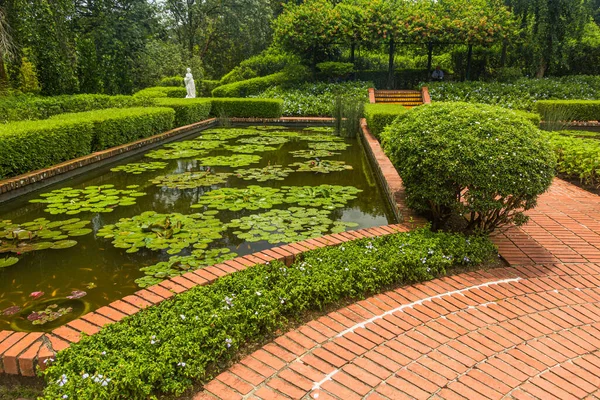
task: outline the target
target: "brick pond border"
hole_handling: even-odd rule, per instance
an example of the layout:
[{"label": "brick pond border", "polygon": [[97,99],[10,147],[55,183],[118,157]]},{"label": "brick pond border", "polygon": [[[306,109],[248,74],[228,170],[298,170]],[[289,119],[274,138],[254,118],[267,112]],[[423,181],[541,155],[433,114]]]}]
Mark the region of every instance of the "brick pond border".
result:
[{"label": "brick pond border", "polygon": [[[243,256],[168,279],[124,297],[85,315],[49,332],[19,332],[7,330],[0,331],[0,374],[34,377],[37,366],[43,370],[58,352],[67,348],[73,343],[79,342],[83,334],[92,335],[98,332],[106,325],[113,323],[197,286],[210,284],[220,277],[245,269],[251,266],[277,260],[289,265],[305,251],[363,238],[381,236],[408,231],[417,224],[422,224],[425,220],[413,214],[404,204],[404,191],[400,177],[374,136],[370,133],[365,120],[361,120],[361,139],[374,170],[394,207],[400,223],[339,233],[280,246]],[[0,190],[10,191],[44,179],[134,150],[205,127],[213,126],[218,120],[211,119],[160,134],[128,144],[59,164],[49,168],[6,180],[0,182]],[[231,119],[233,123],[309,124],[334,122],[331,118],[290,118],[275,119]]]}]

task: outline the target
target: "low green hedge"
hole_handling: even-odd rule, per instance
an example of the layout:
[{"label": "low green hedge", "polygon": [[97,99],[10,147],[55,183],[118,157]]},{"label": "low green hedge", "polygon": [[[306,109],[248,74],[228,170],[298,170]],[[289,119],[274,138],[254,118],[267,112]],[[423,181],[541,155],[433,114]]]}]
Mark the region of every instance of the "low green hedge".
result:
[{"label": "low green hedge", "polygon": [[175,111],[175,126],[178,127],[192,124],[206,119],[209,117],[212,103],[211,104],[211,99],[201,99],[203,98],[192,99],[158,98],[156,101],[157,106],[173,108]]},{"label": "low green hedge", "polygon": [[536,103],[536,108],[544,121],[554,121],[558,120],[565,121],[596,121],[600,120],[600,100],[543,100]]},{"label": "low green hedge", "polygon": [[14,122],[0,125],[0,179],[6,178],[46,167],[110,147],[119,145],[169,130],[173,127],[175,111],[170,108],[144,107],[140,108],[110,109],[58,115],[46,120]]},{"label": "low green hedge", "polygon": [[284,72],[280,72],[262,77],[253,78],[216,87],[212,92],[213,97],[245,97],[258,94],[264,91],[270,87],[275,86],[286,81],[288,75]]},{"label": "low green hedge", "polygon": [[539,128],[541,123],[541,115],[535,112],[531,112],[520,110],[510,110],[512,113],[529,121],[534,125]]},{"label": "low green hedge", "polygon": [[176,87],[160,86],[158,87],[152,87],[144,89],[134,94],[134,97],[159,98],[185,98],[187,94],[186,88],[182,87]]},{"label": "low green hedge", "polygon": [[216,117],[259,118],[280,118],[282,114],[283,104],[282,100],[275,99],[241,98],[212,98],[212,106],[211,115]]},{"label": "low green hedge", "polygon": [[375,137],[380,138],[380,134],[382,133],[386,126],[390,125],[399,115],[404,113],[408,110],[403,106],[399,104],[365,104],[365,117],[367,121],[367,124],[371,132]]},{"label": "low green hedge", "polygon": [[68,95],[49,97],[25,96],[4,97],[0,99],[0,122],[4,123],[14,121],[46,119],[54,115],[72,112],[80,112],[110,108],[121,108],[147,106],[151,106],[154,102],[148,98],[129,96],[115,96],[92,94],[84,94],[80,95]]},{"label": "low green hedge", "polygon": [[165,77],[160,80],[158,84],[158,86],[163,87],[183,87],[184,85],[184,78],[180,76],[174,76],[170,77]]},{"label": "low green hedge", "polygon": [[241,346],[263,341],[286,324],[286,320],[301,318],[307,312],[321,310],[344,299],[359,299],[382,290],[388,285],[428,280],[458,266],[475,266],[496,255],[493,244],[485,237],[467,237],[455,234],[433,233],[425,228],[411,232],[355,241],[306,253],[289,268],[279,262],[255,266],[219,279],[211,285],[197,287],[106,327],[94,336],[86,337],[58,354],[54,363],[43,373],[47,384],[44,393],[46,399],[74,398],[131,399],[145,399],[164,393],[180,394],[198,380],[208,380],[226,366]]},{"label": "low green hedge", "polygon": [[[585,139],[572,136],[558,132],[547,132],[545,134],[549,142],[554,149],[558,159],[556,170],[561,173],[577,179],[586,184],[600,187],[600,140],[596,139]],[[568,131],[574,134],[586,132]]]},{"label": "low green hedge", "polygon": [[200,83],[201,90],[200,92],[201,96],[206,97],[211,97],[212,95],[212,91],[221,84],[219,80],[201,80]]}]

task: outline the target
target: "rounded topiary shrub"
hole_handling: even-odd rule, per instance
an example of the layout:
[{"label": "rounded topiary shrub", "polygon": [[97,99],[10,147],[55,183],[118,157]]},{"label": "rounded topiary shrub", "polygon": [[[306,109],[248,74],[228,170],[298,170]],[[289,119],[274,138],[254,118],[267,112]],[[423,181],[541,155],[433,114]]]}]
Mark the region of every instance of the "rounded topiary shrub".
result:
[{"label": "rounded topiary shrub", "polygon": [[549,188],[554,174],[555,158],[552,150],[544,140],[539,130],[523,117],[512,111],[495,106],[461,103],[435,103],[414,108],[399,116],[382,134],[383,147],[400,174],[405,186],[407,205],[415,210],[428,213],[432,216],[434,227],[442,227],[452,215],[461,215],[467,220],[466,230],[489,232],[500,226],[512,222],[520,225],[527,220],[522,212],[535,206],[537,197]]}]

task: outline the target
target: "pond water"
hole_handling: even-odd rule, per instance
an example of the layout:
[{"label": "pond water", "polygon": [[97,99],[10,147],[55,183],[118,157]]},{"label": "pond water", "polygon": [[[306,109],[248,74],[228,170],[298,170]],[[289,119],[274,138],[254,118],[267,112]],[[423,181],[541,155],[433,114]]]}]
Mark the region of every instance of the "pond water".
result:
[{"label": "pond water", "polygon": [[330,135],[330,128],[235,127],[209,129],[136,156],[125,159],[0,205],[0,329],[47,331],[162,279],[226,259],[314,236],[393,223],[395,218],[372,171],[360,141],[356,139],[343,139]]}]

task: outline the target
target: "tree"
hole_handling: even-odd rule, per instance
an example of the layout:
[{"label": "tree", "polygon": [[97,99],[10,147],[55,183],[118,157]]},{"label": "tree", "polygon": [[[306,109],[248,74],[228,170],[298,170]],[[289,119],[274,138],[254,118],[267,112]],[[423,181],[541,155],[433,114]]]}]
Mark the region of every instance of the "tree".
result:
[{"label": "tree", "polygon": [[362,0],[348,0],[347,1],[338,3],[335,7],[339,13],[341,21],[340,38],[343,43],[349,45],[350,49],[350,62],[355,63],[355,51],[357,46],[366,39],[367,33],[365,29],[365,25],[367,21],[367,16],[365,11],[366,5]]}]

